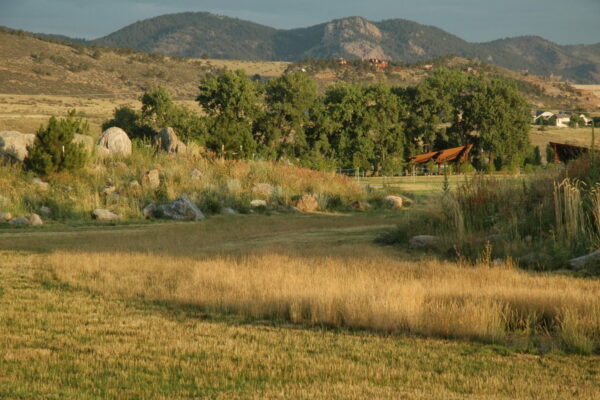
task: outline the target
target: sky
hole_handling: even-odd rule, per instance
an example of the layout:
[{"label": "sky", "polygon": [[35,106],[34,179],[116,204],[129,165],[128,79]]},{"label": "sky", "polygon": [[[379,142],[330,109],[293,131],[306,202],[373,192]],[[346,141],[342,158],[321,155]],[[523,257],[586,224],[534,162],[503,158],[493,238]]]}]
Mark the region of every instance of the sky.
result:
[{"label": "sky", "polygon": [[60,34],[78,38],[94,39],[106,35],[134,22],[163,14],[191,11],[204,11],[244,19],[282,29],[304,27],[348,16],[361,16],[373,21],[397,18],[409,19],[423,24],[436,26],[471,42],[481,42],[508,37],[527,35],[537,35],[560,44],[588,44],[600,42],[600,0],[361,0],[193,0],[0,0],[0,25],[33,32]]}]

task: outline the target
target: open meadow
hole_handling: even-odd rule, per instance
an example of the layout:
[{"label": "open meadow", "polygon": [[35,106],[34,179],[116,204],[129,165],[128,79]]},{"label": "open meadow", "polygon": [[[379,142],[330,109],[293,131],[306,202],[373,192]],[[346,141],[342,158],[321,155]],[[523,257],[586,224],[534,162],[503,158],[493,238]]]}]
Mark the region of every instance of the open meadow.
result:
[{"label": "open meadow", "polygon": [[1,230],[0,235],[0,397],[36,399],[157,398],[264,398],[549,399],[598,399],[600,366],[598,355],[577,355],[579,346],[586,346],[585,333],[598,327],[600,282],[563,276],[522,272],[511,266],[462,266],[403,248],[379,246],[372,241],[379,235],[405,219],[405,211],[342,215],[275,215],[223,216],[196,223],[168,223],[121,226],[48,227],[44,230]]}]

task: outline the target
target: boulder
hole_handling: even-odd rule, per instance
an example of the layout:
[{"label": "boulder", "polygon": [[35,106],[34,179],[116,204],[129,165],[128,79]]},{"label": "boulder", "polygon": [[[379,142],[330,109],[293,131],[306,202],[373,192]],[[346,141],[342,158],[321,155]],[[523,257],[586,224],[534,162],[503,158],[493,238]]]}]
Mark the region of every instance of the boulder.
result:
[{"label": "boulder", "polygon": [[104,209],[95,209],[92,213],[92,218],[99,221],[108,221],[119,220],[120,216],[117,214],[111,211]]},{"label": "boulder", "polygon": [[261,199],[255,199],[250,202],[250,207],[255,208],[266,207],[267,205],[266,201]]},{"label": "boulder", "polygon": [[268,199],[271,197],[274,192],[274,188],[271,184],[265,183],[258,183],[253,186],[252,191],[255,195]]},{"label": "boulder", "polygon": [[412,237],[409,241],[409,248],[414,249],[431,248],[436,246],[440,241],[439,237],[430,235],[419,235]]},{"label": "boulder", "polygon": [[126,132],[120,128],[116,127],[111,127],[103,132],[100,136],[98,142],[98,146],[107,149],[110,155],[114,155],[129,156],[132,151],[132,144]]},{"label": "boulder", "polygon": [[41,190],[46,191],[50,189],[50,184],[41,180],[40,178],[34,178],[32,181],[32,182],[37,188]]},{"label": "boulder", "polygon": [[367,202],[360,201],[356,201],[351,204],[351,208],[356,211],[366,211],[371,209],[372,208],[370,204]]},{"label": "boulder", "polygon": [[569,260],[568,264],[572,268],[576,270],[580,270],[586,268],[600,268],[600,250],[591,253],[580,257]]},{"label": "boulder", "polygon": [[177,153],[179,141],[174,129],[170,127],[164,128],[158,133],[153,137],[153,144],[158,148],[169,153]]},{"label": "boulder", "polygon": [[142,178],[142,186],[145,188],[151,189],[155,189],[159,187],[160,185],[160,175],[158,170],[157,169],[153,169],[146,172]]},{"label": "boulder", "polygon": [[85,151],[89,154],[93,153],[94,147],[94,140],[91,136],[78,134],[75,134],[73,139],[72,142],[76,144],[80,144],[79,143],[83,144],[83,147]]},{"label": "boulder", "polygon": [[296,207],[299,211],[311,213],[316,211],[320,208],[316,197],[312,194],[304,194],[298,201],[296,204]]},{"label": "boulder", "polygon": [[161,217],[176,220],[192,220],[196,221],[205,219],[204,215],[192,201],[185,195],[169,203],[159,206],[157,210]]},{"label": "boulder", "polygon": [[31,214],[28,220],[30,226],[39,226],[43,225],[43,222],[40,216],[39,215],[34,213],[35,214]]},{"label": "boulder", "polygon": [[9,224],[15,226],[28,226],[29,224],[29,220],[23,217],[16,217],[18,218],[14,218],[9,221]]},{"label": "boulder", "polygon": [[35,140],[35,135],[31,134],[25,134],[15,131],[0,131],[0,159],[4,159],[11,162],[17,161],[22,162],[26,157],[28,153],[27,147],[32,145]]},{"label": "boulder", "polygon": [[395,209],[397,210],[402,208],[403,206],[403,199],[402,197],[389,195],[384,198],[384,199],[386,203],[390,208]]}]

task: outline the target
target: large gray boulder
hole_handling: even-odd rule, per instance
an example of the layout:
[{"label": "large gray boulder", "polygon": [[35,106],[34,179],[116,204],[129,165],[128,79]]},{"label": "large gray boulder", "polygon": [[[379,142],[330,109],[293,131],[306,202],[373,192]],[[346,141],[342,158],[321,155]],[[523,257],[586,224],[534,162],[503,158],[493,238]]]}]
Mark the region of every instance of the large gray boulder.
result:
[{"label": "large gray boulder", "polygon": [[568,265],[574,269],[578,270],[586,268],[595,268],[600,267],[600,250],[591,253],[580,257],[569,260]]},{"label": "large gray boulder", "polygon": [[22,162],[26,157],[28,153],[27,147],[32,145],[35,140],[35,134],[25,134],[15,131],[0,131],[0,158],[12,162],[17,161]]},{"label": "large gray boulder", "polygon": [[156,212],[159,217],[175,220],[191,220],[196,221],[205,219],[204,215],[201,211],[188,197],[184,195],[169,203],[158,206]]},{"label": "large gray boulder", "polygon": [[167,126],[154,136],[153,141],[154,145],[159,148],[169,153],[174,153],[178,152],[178,148],[179,140],[173,128]]},{"label": "large gray boulder", "polygon": [[103,132],[100,136],[98,142],[98,146],[107,150],[110,155],[114,155],[129,156],[132,151],[132,144],[126,132],[120,128],[116,127],[111,127]]}]

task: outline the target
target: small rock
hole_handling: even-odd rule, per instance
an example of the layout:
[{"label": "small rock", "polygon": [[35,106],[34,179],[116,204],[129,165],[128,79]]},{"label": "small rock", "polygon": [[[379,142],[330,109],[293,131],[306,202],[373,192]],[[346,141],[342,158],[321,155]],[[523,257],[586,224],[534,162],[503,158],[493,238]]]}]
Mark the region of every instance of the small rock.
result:
[{"label": "small rock", "polygon": [[372,208],[370,204],[367,202],[360,201],[356,201],[351,204],[351,208],[357,211],[366,211],[371,209]]},{"label": "small rock", "polygon": [[16,217],[18,218],[14,218],[9,221],[9,224],[15,226],[27,226],[29,225],[29,221],[26,218],[22,217]]},{"label": "small rock", "polygon": [[253,208],[265,207],[267,206],[267,202],[265,200],[259,199],[255,199],[250,202],[250,206]]},{"label": "small rock", "polygon": [[300,211],[310,213],[317,211],[319,209],[319,205],[316,197],[312,194],[304,194],[299,200],[296,204],[296,208]]},{"label": "small rock", "polygon": [[108,221],[119,220],[120,216],[113,212],[105,209],[94,209],[92,213],[92,218],[95,219],[99,221]]},{"label": "small rock", "polygon": [[142,178],[142,185],[144,188],[155,189],[159,187],[160,185],[160,175],[158,170],[157,169],[153,169],[148,171],[147,171]]},{"label": "small rock", "polygon": [[237,213],[234,209],[227,207],[223,207],[221,211],[222,214],[233,215],[237,214]]},{"label": "small rock", "polygon": [[414,249],[418,249],[435,247],[440,241],[439,237],[430,235],[419,235],[412,237],[409,241],[409,248]]},{"label": "small rock", "polygon": [[384,199],[386,203],[390,208],[398,210],[403,208],[403,199],[402,197],[389,195],[384,198]]},{"label": "small rock", "polygon": [[50,184],[41,180],[42,179],[36,177],[32,181],[35,186],[41,190],[46,191],[50,189]]},{"label": "small rock", "polygon": [[572,259],[568,261],[569,266],[576,270],[587,268],[596,268],[600,267],[600,250],[591,253],[577,258]]},{"label": "small rock", "polygon": [[0,222],[9,222],[13,217],[11,213],[7,212],[7,213],[0,214]]},{"label": "small rock", "polygon": [[104,186],[101,192],[101,194],[105,195],[109,195],[115,193],[116,191],[116,187],[111,185],[107,186]]},{"label": "small rock", "polygon": [[28,220],[29,224],[32,226],[39,226],[43,225],[43,222],[40,216],[39,215],[34,213],[35,214],[31,214]]}]

